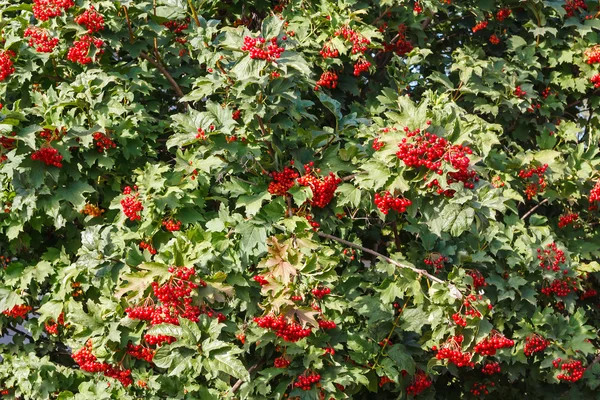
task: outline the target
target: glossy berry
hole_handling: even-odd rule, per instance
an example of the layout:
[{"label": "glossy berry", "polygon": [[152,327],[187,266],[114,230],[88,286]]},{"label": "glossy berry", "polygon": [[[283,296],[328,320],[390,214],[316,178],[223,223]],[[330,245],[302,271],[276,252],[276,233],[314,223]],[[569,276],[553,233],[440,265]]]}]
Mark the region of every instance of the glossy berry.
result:
[{"label": "glossy berry", "polygon": [[24,37],[29,37],[29,46],[35,48],[37,52],[44,53],[51,53],[59,42],[59,39],[51,37],[48,33],[47,30],[33,26],[29,26],[24,32]]},{"label": "glossy berry", "polygon": [[102,153],[106,150],[112,148],[116,148],[116,143],[112,140],[106,135],[100,132],[96,132],[93,134],[93,138],[98,152]]},{"label": "glossy berry", "polygon": [[9,309],[2,311],[2,315],[3,314],[10,318],[24,318],[32,309],[32,307],[27,305],[16,305]]},{"label": "glossy berry", "polygon": [[501,368],[499,363],[497,362],[488,362],[482,367],[481,372],[486,375],[491,375],[496,374],[501,372]]},{"label": "glossy berry", "polygon": [[514,91],[514,95],[518,98],[522,98],[522,97],[526,96],[527,92],[523,91],[520,86],[516,86]]},{"label": "glossy berry", "polygon": [[472,28],[472,32],[475,33],[486,28],[488,24],[488,21],[482,21],[478,23]]},{"label": "glossy berry", "polygon": [[144,208],[141,201],[137,199],[139,198],[139,193],[131,194],[131,188],[128,186],[124,188],[123,193],[125,196],[120,202],[123,212],[130,221],[142,220],[139,214]]},{"label": "glossy berry", "polygon": [[318,383],[322,377],[318,374],[311,374],[309,375],[303,376],[299,376],[294,384],[294,387],[300,388],[305,391],[307,391],[311,389],[313,384]]},{"label": "glossy berry", "polygon": [[0,50],[0,82],[6,80],[9,76],[15,72],[15,68],[13,67],[13,63],[12,59],[15,55],[13,51],[7,50]]},{"label": "glossy berry", "polygon": [[558,359],[553,361],[553,366],[563,372],[557,375],[557,379],[563,381],[572,382],[576,382],[582,378],[586,370],[581,361],[574,360],[567,362],[562,362]]},{"label": "glossy berry", "polygon": [[416,396],[428,388],[432,385],[432,381],[424,372],[419,370],[415,374],[411,383],[406,389],[408,395]]},{"label": "glossy berry", "polygon": [[376,192],[374,199],[375,204],[382,213],[386,215],[388,214],[390,209],[397,211],[398,213],[402,213],[406,212],[407,208],[412,205],[412,201],[408,199],[404,198],[393,197],[389,191],[387,191],[381,195]]},{"label": "glossy berry", "polygon": [[296,179],[300,177],[299,173],[289,167],[285,167],[283,171],[279,172],[275,171],[270,173],[270,175],[273,180],[268,187],[268,192],[273,195],[279,196],[283,196],[287,195],[289,189],[293,187]]},{"label": "glossy berry", "polygon": [[331,293],[331,292],[330,288],[326,287],[321,287],[323,288],[315,288],[311,290],[311,292],[313,295],[314,296],[320,299],[321,299],[325,296]]},{"label": "glossy berry", "polygon": [[100,39],[94,38],[88,35],[84,35],[79,39],[74,41],[72,46],[69,50],[67,54],[67,59],[74,62],[84,65],[92,63],[92,59],[89,55],[92,43],[96,49],[95,56],[95,61],[102,55],[104,51],[102,48],[104,44],[104,41]]},{"label": "glossy berry", "polygon": [[181,229],[181,225],[182,225],[181,221],[178,221],[171,218],[164,220],[162,223],[166,230],[171,232],[176,231],[180,231]]},{"label": "glossy berry", "polygon": [[478,354],[490,356],[495,355],[497,350],[514,346],[514,341],[506,338],[497,332],[493,332],[491,336],[484,339],[475,345],[474,350]]},{"label": "glossy berry", "polygon": [[353,72],[354,76],[358,76],[363,72],[368,71],[369,67],[370,69],[371,64],[370,62],[364,59],[360,59],[355,63]]},{"label": "glossy berry", "polygon": [[61,15],[63,11],[70,8],[74,6],[73,0],[34,0],[32,10],[35,18],[41,21],[46,21],[50,19]]},{"label": "glossy berry", "polygon": [[140,251],[141,250],[148,250],[148,252],[152,255],[153,255],[157,254],[157,250],[153,247],[151,243],[143,241],[142,240],[139,244]]},{"label": "glossy berry", "polygon": [[327,71],[323,72],[320,78],[316,83],[315,90],[319,90],[320,87],[331,88],[329,89],[334,89],[337,87],[338,79],[338,75],[333,71]]},{"label": "glossy berry", "polygon": [[274,367],[282,369],[286,368],[290,365],[291,361],[285,357],[283,356],[279,357],[274,360]]},{"label": "glossy berry", "polygon": [[537,334],[533,334],[528,336],[525,340],[524,351],[525,356],[529,357],[535,353],[542,352],[550,345],[550,341]]},{"label": "glossy berry", "polygon": [[260,284],[259,285],[263,286],[268,284],[269,282],[263,276],[257,275],[253,277],[253,280]]},{"label": "glossy berry", "polygon": [[570,213],[559,216],[559,220],[558,225],[561,229],[576,222],[579,218],[579,214],[577,213]]},{"label": "glossy berry", "polygon": [[540,262],[539,263],[539,267],[546,270],[551,271],[557,272],[561,271],[561,266],[566,263],[566,258],[564,252],[558,248],[558,246],[554,242],[547,245],[546,248],[541,248],[537,250],[537,258]]},{"label": "glossy berry", "polygon": [[308,165],[305,169],[306,174],[297,179],[298,185],[310,187],[313,195],[310,201],[311,205],[319,208],[323,208],[327,206],[333,198],[336,190],[341,181],[341,179],[334,175],[331,171],[329,175],[322,179],[312,173],[312,166]]},{"label": "glossy berry", "polygon": [[600,88],[600,74],[596,74],[590,79],[591,83],[594,85],[594,88]]},{"label": "glossy berry", "polygon": [[494,45],[498,45],[501,41],[499,37],[495,34],[492,34],[489,38],[489,42]]},{"label": "glossy berry", "polygon": [[510,9],[506,8],[502,8],[497,12],[495,16],[496,20],[502,22],[512,14],[512,12]]},{"label": "glossy berry", "polygon": [[581,10],[587,10],[587,5],[584,0],[565,0],[565,4],[563,6],[566,12],[566,16],[567,18],[572,17]]},{"label": "glossy berry", "polygon": [[318,323],[320,328],[324,330],[328,330],[335,329],[336,327],[336,323],[330,320],[319,320]]},{"label": "glossy berry", "polygon": [[59,154],[58,150],[50,147],[45,147],[38,150],[31,154],[31,159],[33,160],[40,161],[44,163],[49,166],[53,166],[55,167],[62,168],[63,164],[62,165],[63,156]]},{"label": "glossy berry", "polygon": [[242,51],[248,51],[251,59],[262,59],[271,62],[275,61],[280,58],[281,55],[285,49],[277,45],[277,37],[272,38],[267,42],[263,37],[253,38],[249,36],[244,36],[244,43],[241,48]]},{"label": "glossy berry", "polygon": [[347,26],[345,26],[335,31],[334,35],[352,43],[352,47],[351,54],[362,54],[366,52],[370,43],[370,40],[358,32],[354,30]]},{"label": "glossy berry", "polygon": [[94,8],[94,6],[90,6],[90,8],[80,15],[75,18],[75,21],[77,24],[85,26],[89,33],[91,34],[102,31],[105,27],[104,20],[103,16],[97,12]]},{"label": "glossy berry", "polygon": [[588,209],[589,211],[593,211],[598,210],[598,206],[600,203],[600,180],[598,180],[595,184],[595,186],[591,189],[588,201],[589,201],[589,205]]}]

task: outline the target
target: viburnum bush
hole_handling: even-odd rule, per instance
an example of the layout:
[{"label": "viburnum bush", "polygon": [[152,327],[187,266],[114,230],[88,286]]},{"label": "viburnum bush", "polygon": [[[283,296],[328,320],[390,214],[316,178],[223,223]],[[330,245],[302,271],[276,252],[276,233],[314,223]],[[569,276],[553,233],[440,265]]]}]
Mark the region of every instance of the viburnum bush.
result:
[{"label": "viburnum bush", "polygon": [[463,398],[594,399],[600,388],[600,11],[598,1],[569,0],[267,1],[167,0],[142,1],[76,0],[0,0],[0,399],[459,399]]}]

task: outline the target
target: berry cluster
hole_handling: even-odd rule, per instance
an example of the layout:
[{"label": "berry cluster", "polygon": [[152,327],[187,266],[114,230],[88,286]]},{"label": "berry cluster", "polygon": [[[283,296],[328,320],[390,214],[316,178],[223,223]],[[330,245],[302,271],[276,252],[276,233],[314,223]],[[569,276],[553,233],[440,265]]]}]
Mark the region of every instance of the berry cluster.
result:
[{"label": "berry cluster", "polygon": [[537,334],[533,334],[528,336],[525,340],[524,351],[525,356],[529,357],[535,353],[542,352],[547,348],[550,343],[550,341]]},{"label": "berry cluster", "polygon": [[449,363],[453,363],[458,367],[473,367],[474,363],[471,361],[472,353],[468,352],[462,352],[461,347],[464,340],[463,334],[449,337],[439,350],[435,346],[431,349],[437,352],[435,357],[439,360],[447,359]]},{"label": "berry cluster", "polygon": [[[465,312],[464,310],[465,315],[475,318],[481,318],[482,316],[481,312],[473,305],[473,302],[482,301],[484,296],[480,295],[470,294],[463,300],[463,305],[465,308]],[[492,305],[488,303],[488,309],[492,309]]]},{"label": "berry cluster", "polygon": [[572,224],[579,219],[579,214],[577,213],[569,213],[560,216],[559,219],[558,225],[561,229],[571,224]]},{"label": "berry cluster", "polygon": [[375,151],[379,151],[380,149],[384,147],[385,143],[379,141],[379,138],[375,138],[373,142],[372,147]]},{"label": "berry cluster", "polygon": [[[139,198],[139,193],[131,194],[131,188],[128,186],[123,189],[123,194],[126,195],[120,202],[124,213],[129,220],[133,221],[137,220],[141,220],[141,216],[139,214],[144,208],[141,201],[137,199]],[[134,186],[134,190],[138,191],[137,190],[137,186]]]},{"label": "berry cluster", "polygon": [[416,1],[413,7],[413,11],[417,14],[419,14],[423,12],[423,8],[418,1]]},{"label": "berry cluster", "polygon": [[15,68],[13,66],[13,62],[11,58],[14,57],[14,52],[9,50],[7,51],[0,51],[0,82],[5,80],[10,75],[15,72]]},{"label": "berry cluster", "polygon": [[497,21],[498,21],[502,22],[512,14],[512,12],[510,9],[506,8],[502,8],[497,12],[495,17]]},{"label": "berry cluster", "polygon": [[386,215],[389,213],[389,209],[392,209],[400,213],[406,212],[407,208],[412,205],[412,201],[408,199],[404,198],[393,197],[389,191],[386,191],[383,196],[378,193],[375,194],[374,202],[381,212]]},{"label": "berry cluster", "polygon": [[389,378],[386,376],[382,376],[380,379],[379,383],[379,387],[383,387],[385,384],[389,383],[393,383],[393,380]]},{"label": "berry cluster", "polygon": [[238,120],[240,119],[241,115],[241,110],[236,110],[232,112],[232,119],[237,121]]},{"label": "berry cluster", "polygon": [[472,32],[475,33],[486,28],[488,25],[488,21],[482,21],[478,23],[472,28]]},{"label": "berry cluster", "polygon": [[274,361],[274,366],[277,368],[283,369],[288,367],[291,363],[291,361],[284,356],[283,356],[276,358]]},{"label": "berry cluster", "polygon": [[500,176],[497,175],[492,178],[492,186],[495,188],[500,188],[505,186],[505,183]]},{"label": "berry cluster", "polygon": [[561,362],[561,358],[559,358],[555,360],[554,359],[553,364],[554,368],[559,368],[563,371],[561,374],[557,375],[557,379],[570,382],[575,382],[581,379],[586,370],[583,366],[581,361],[574,360],[569,362]]},{"label": "berry cluster", "polygon": [[96,132],[93,134],[93,138],[95,142],[98,152],[102,153],[106,150],[110,148],[116,148],[116,143],[112,140],[106,135],[100,132]]},{"label": "berry cluster", "polygon": [[321,378],[322,377],[318,374],[309,374],[311,375],[304,376],[300,376],[294,384],[295,387],[300,388],[305,391],[306,391],[310,390],[313,384],[319,382]]},{"label": "berry cluster", "polygon": [[321,56],[324,58],[334,58],[339,56],[339,51],[335,49],[330,48],[326,43],[320,51]]},{"label": "berry cluster", "polygon": [[322,208],[326,207],[332,199],[338,186],[341,182],[341,179],[337,177],[331,172],[325,178],[321,179],[317,176],[312,174],[314,162],[312,162],[304,166],[306,174],[296,180],[301,185],[310,187],[313,195],[310,204],[317,207]]},{"label": "berry cluster", "polygon": [[566,16],[567,18],[572,17],[580,10],[587,10],[587,6],[584,0],[566,0],[564,5],[563,6],[566,12]]},{"label": "berry cluster", "polygon": [[320,78],[316,83],[314,90],[318,91],[320,87],[324,87],[332,89],[336,89],[338,82],[338,75],[334,72],[330,71],[327,71],[323,72]]},{"label": "berry cluster", "polygon": [[494,386],[495,386],[494,382],[487,383],[483,382],[475,382],[470,390],[470,391],[474,396],[489,395],[488,384],[493,387]]},{"label": "berry cluster", "polygon": [[495,34],[492,34],[489,38],[489,42],[494,45],[498,45],[501,41],[499,37]]},{"label": "berry cluster", "polygon": [[249,36],[245,36],[243,45],[241,48],[242,51],[248,51],[251,59],[262,59],[270,62],[279,59],[285,48],[277,46],[277,37],[274,37],[269,40],[270,44],[266,45],[266,41],[263,37],[253,38]]},{"label": "berry cluster", "polygon": [[432,380],[422,371],[417,371],[411,383],[406,389],[408,395],[416,396],[428,388],[432,385]]},{"label": "berry cluster", "polygon": [[35,18],[41,21],[46,21],[50,19],[61,15],[63,11],[68,9],[74,6],[73,0],[34,0],[33,9],[32,7],[33,13]]},{"label": "berry cluster", "polygon": [[295,342],[306,337],[310,336],[311,332],[310,328],[305,329],[299,324],[293,321],[289,321],[282,315],[276,317],[269,315],[262,317],[255,317],[254,321],[259,327],[273,330],[276,335],[286,341],[291,342]]},{"label": "berry cluster", "polygon": [[50,334],[53,335],[58,335],[59,331],[59,326],[65,327],[66,326],[64,320],[64,314],[65,313],[61,312],[57,320],[51,319],[45,322],[44,326],[46,331]]},{"label": "berry cluster", "polygon": [[551,282],[549,286],[546,286],[541,289],[541,293],[547,296],[554,294],[558,297],[566,297],[570,293],[576,291],[577,287],[577,280],[567,277],[563,279],[557,279]]},{"label": "berry cluster", "polygon": [[600,203],[600,180],[598,180],[595,184],[595,186],[591,189],[589,197],[589,205],[588,209],[589,211],[593,211],[598,209],[598,203]]},{"label": "berry cluster", "polygon": [[260,275],[257,275],[253,277],[253,280],[257,282],[259,285],[263,286],[268,284],[269,282],[264,277]]},{"label": "berry cluster", "polygon": [[280,196],[285,196],[290,188],[294,185],[295,181],[300,175],[294,170],[286,166],[282,172],[273,171],[269,174],[273,180],[268,187],[268,192],[273,195]]},{"label": "berry cluster", "polygon": [[596,290],[592,288],[589,288],[582,292],[582,293],[579,298],[581,299],[579,300],[584,300],[589,298],[596,297],[598,294],[597,290]]},{"label": "berry cluster", "polygon": [[432,253],[428,255],[428,257],[424,259],[424,263],[429,266],[433,266],[435,269],[436,274],[438,272],[444,268],[444,263],[448,261],[448,258],[438,253]]},{"label": "berry cluster", "polygon": [[343,39],[352,43],[352,54],[363,54],[367,50],[370,40],[365,37],[347,26],[345,26],[333,32],[335,36],[341,36]]},{"label": "berry cluster", "polygon": [[522,97],[526,96],[527,92],[523,91],[520,86],[516,86],[514,91],[514,95],[518,98],[522,98]]},{"label": "berry cluster", "polygon": [[184,20],[186,21],[181,21],[171,20],[166,22],[162,24],[164,26],[172,32],[176,34],[179,34],[189,27],[189,19]]},{"label": "berry cluster", "polygon": [[171,232],[176,231],[180,231],[182,223],[181,221],[177,221],[171,218],[170,218],[163,221],[162,224],[165,228],[166,229]]},{"label": "berry cluster", "polygon": [[[547,186],[547,183],[545,179],[544,174],[548,168],[548,164],[545,164],[540,167],[534,167],[523,169],[519,171],[519,178],[526,179],[533,178],[533,182],[528,185],[525,192],[527,196],[528,200],[530,200],[536,195],[544,191]],[[537,177],[532,176],[536,175]]]},{"label": "berry cluster", "polygon": [[93,61],[89,54],[92,43],[96,47],[95,58],[96,61],[104,52],[102,48],[104,41],[100,39],[87,35],[83,35],[80,39],[74,41],[72,47],[68,51],[67,55],[67,59],[73,62],[79,63],[83,65],[89,64]]},{"label": "berry cluster", "polygon": [[540,262],[539,264],[540,268],[550,271],[557,272],[561,270],[560,265],[566,263],[566,258],[562,250],[558,249],[558,248],[555,242],[548,244],[546,249],[537,249],[537,257]]},{"label": "berry cluster", "polygon": [[474,350],[477,353],[483,355],[491,356],[496,354],[497,350],[514,346],[514,341],[506,338],[497,332],[493,332],[491,337],[484,339],[475,345]]},{"label": "berry cluster", "polygon": [[335,329],[336,327],[336,325],[334,321],[330,320],[319,320],[318,323],[320,328],[324,330],[328,330]]},{"label": "berry cluster", "polygon": [[75,21],[77,24],[85,26],[89,33],[91,34],[102,31],[105,28],[103,16],[95,10],[93,4],[90,8],[80,15],[75,18]]},{"label": "berry cluster", "polygon": [[589,64],[600,63],[600,45],[596,45],[586,50],[585,49],[584,54],[587,58],[586,62]]},{"label": "berry cluster", "polygon": [[466,327],[467,323],[466,319],[462,317],[460,313],[456,313],[452,315],[452,319],[455,323],[455,324],[459,326]]},{"label": "berry cluster", "polygon": [[468,275],[472,277],[474,289],[477,291],[479,288],[488,286],[487,285],[487,281],[486,283],[484,276],[480,272],[476,270],[468,271]]},{"label": "berry cluster", "polygon": [[38,150],[31,154],[31,160],[41,161],[45,163],[46,165],[60,168],[63,166],[62,162],[63,156],[59,154],[58,150],[51,147],[46,147]]},{"label": "berry cluster", "polygon": [[82,214],[89,215],[93,217],[98,217],[100,216],[106,211],[100,208],[96,205],[88,203],[86,203],[84,207],[81,211]]},{"label": "berry cluster", "polygon": [[323,288],[315,288],[311,290],[312,295],[320,299],[321,299],[326,295],[330,294],[331,292],[330,288],[326,287],[321,287]]},{"label": "berry cluster", "polygon": [[141,250],[148,250],[148,252],[152,255],[158,254],[157,253],[157,251],[151,243],[145,241],[141,241],[139,244],[140,251]]},{"label": "berry cluster", "polygon": [[302,301],[303,299],[303,297],[299,295],[294,295],[290,297],[291,300],[297,302]]},{"label": "berry cluster", "polygon": [[121,368],[115,367],[105,362],[102,363],[98,362],[96,357],[91,353],[92,345],[91,339],[87,341],[86,345],[72,354],[73,359],[83,371],[94,373],[98,373],[102,372],[104,376],[113,378],[118,380],[126,387],[133,383],[130,370],[122,370]]},{"label": "berry cluster", "polygon": [[46,53],[51,53],[59,42],[59,39],[51,37],[46,30],[38,27],[30,26],[24,32],[24,37],[29,37],[29,47],[35,47],[37,52]]},{"label": "berry cluster", "polygon": [[359,76],[362,72],[366,71],[370,68],[371,64],[370,62],[366,60],[361,58],[355,63],[353,71],[354,76]]},{"label": "berry cluster", "polygon": [[497,362],[488,362],[482,367],[481,372],[486,375],[492,375],[501,372],[501,368],[499,363]]},{"label": "berry cluster", "polygon": [[391,43],[385,42],[383,44],[384,48],[383,49],[384,52],[395,52],[397,55],[402,56],[412,51],[414,47],[412,43],[406,38],[406,34],[407,28],[405,24],[400,24],[398,28],[398,34],[394,37],[395,41],[389,42]]},{"label": "berry cluster", "polygon": [[2,311],[2,315],[3,314],[10,318],[24,318],[32,309],[32,307],[27,305],[16,305],[9,309]]},{"label": "berry cluster", "polygon": [[144,336],[144,340],[150,345],[155,345],[160,346],[164,344],[165,343],[170,344],[176,341],[176,338],[171,336],[165,335],[155,335],[145,334]]},{"label": "berry cluster", "polygon": [[590,79],[591,83],[594,85],[594,88],[600,88],[600,74],[596,74]]}]

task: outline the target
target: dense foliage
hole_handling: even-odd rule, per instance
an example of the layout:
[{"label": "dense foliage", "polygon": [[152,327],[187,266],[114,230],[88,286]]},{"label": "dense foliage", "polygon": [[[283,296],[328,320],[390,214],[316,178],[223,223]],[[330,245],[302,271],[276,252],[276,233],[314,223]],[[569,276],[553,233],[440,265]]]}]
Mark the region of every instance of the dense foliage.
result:
[{"label": "dense foliage", "polygon": [[123,0],[0,0],[1,25],[0,76],[0,327],[0,397],[9,399],[262,398],[315,399],[597,398],[600,385],[600,281],[600,112],[600,9],[597,1],[485,0],[359,1]]}]

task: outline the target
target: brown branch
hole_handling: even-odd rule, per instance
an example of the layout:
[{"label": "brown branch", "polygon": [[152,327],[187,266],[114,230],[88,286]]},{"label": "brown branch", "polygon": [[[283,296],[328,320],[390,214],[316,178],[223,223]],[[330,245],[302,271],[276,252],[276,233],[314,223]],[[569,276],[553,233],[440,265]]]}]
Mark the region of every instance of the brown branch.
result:
[{"label": "brown branch", "polygon": [[397,250],[399,251],[401,243],[399,235],[396,221],[393,221],[392,224],[392,230],[394,235],[394,239],[396,247]]},{"label": "brown branch", "polygon": [[287,207],[288,217],[293,217],[293,213],[292,200],[291,196],[287,195],[286,197]]},{"label": "brown branch", "polygon": [[192,11],[192,15],[197,27],[200,27],[200,22],[195,8],[193,5],[192,0],[188,0],[188,3]]},{"label": "brown branch", "polygon": [[268,135],[268,133],[266,131],[262,117],[261,117],[257,114],[255,114],[255,116],[259,124],[260,129],[263,135]]},{"label": "brown branch", "polygon": [[[259,360],[255,365],[251,366],[248,370],[248,374],[250,374],[260,367],[265,361],[264,357],[263,359]],[[236,392],[244,382],[242,379],[238,379],[238,380],[232,387],[231,392],[232,394]]]},{"label": "brown branch", "polygon": [[378,257],[391,264],[403,269],[408,269],[416,273],[421,276],[424,276],[430,280],[434,282],[446,285],[455,292],[460,294],[462,298],[462,293],[452,284],[448,282],[442,280],[432,275],[428,272],[424,270],[417,268],[407,264],[403,264],[392,259],[382,254],[375,251],[337,237],[326,233],[321,232],[317,232],[317,235],[324,238],[336,241],[345,245],[362,251]]},{"label": "brown branch", "polygon": [[134,43],[134,35],[130,18],[128,12],[127,7],[125,6],[123,6],[123,8],[125,15],[126,20],[128,28],[130,40],[130,43]]},{"label": "brown branch", "polygon": [[522,220],[524,220],[529,216],[538,208],[542,205],[549,201],[548,200],[547,198],[546,198],[539,203],[526,213],[521,219]]},{"label": "brown branch", "polygon": [[183,92],[177,83],[171,75],[166,69],[166,68],[157,61],[144,52],[140,52],[140,56],[149,62],[157,68],[165,77],[171,85],[175,91],[178,97],[183,98],[184,94]]},{"label": "brown branch", "polygon": [[349,181],[355,178],[358,174],[352,174],[341,178],[342,181],[345,182]]}]

